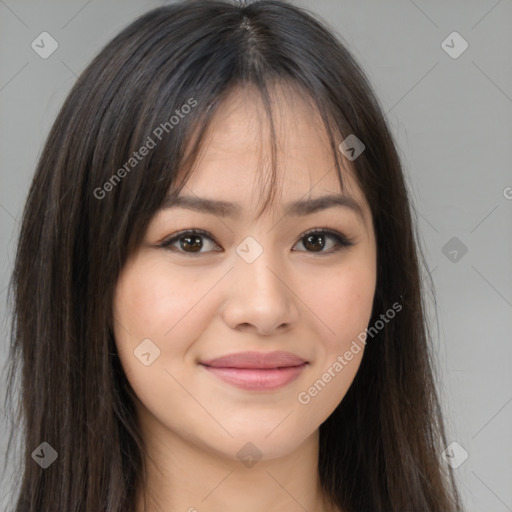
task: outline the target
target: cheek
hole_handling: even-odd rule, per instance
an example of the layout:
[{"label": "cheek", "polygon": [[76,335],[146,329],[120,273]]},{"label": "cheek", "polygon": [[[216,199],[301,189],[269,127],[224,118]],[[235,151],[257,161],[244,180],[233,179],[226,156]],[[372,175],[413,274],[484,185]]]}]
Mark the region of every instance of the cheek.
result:
[{"label": "cheek", "polygon": [[126,373],[136,372],[137,378],[132,374],[131,379],[139,378],[139,373],[145,371],[135,356],[145,345],[140,345],[145,340],[151,340],[149,347],[159,356],[149,368],[153,368],[151,379],[155,377],[154,368],[165,368],[174,374],[181,374],[184,359],[193,364],[195,355],[192,348],[200,337],[211,321],[214,310],[209,292],[222,275],[203,275],[199,268],[192,271],[176,271],[164,260],[145,256],[126,266],[118,281],[114,298],[114,332],[116,345]]},{"label": "cheek", "polygon": [[197,307],[202,296],[205,292],[205,283],[199,278],[194,278],[189,274],[170,272],[168,266],[149,261],[145,263],[140,262],[126,268],[118,282],[114,302],[114,310],[117,321],[131,333],[139,337],[153,337],[163,340],[172,336],[174,327],[179,325],[179,332],[183,330],[188,315]]},{"label": "cheek", "polygon": [[350,345],[351,341],[367,327],[371,316],[376,282],[376,276],[373,265],[355,261],[335,272],[328,280],[324,279],[316,286],[312,286],[308,294],[310,307],[324,324],[322,331],[327,333],[328,350],[340,350],[346,345]]},{"label": "cheek", "polygon": [[[170,266],[146,256],[140,257],[127,264],[120,276],[114,293],[114,338],[124,371],[129,381],[142,403],[149,407],[166,402],[172,394],[179,396],[180,390],[166,371],[177,376],[181,371],[180,364],[186,356],[188,349],[200,335],[202,328],[201,321],[205,319],[204,303],[199,300],[208,290],[208,283],[200,283],[200,279],[190,273],[172,272]],[[150,364],[146,366],[141,358],[148,352]]]},{"label": "cheek", "polygon": [[343,399],[351,385],[359,369],[364,352],[364,339],[361,335],[368,325],[371,315],[376,282],[375,275],[371,265],[367,266],[357,263],[346,267],[325,284],[322,291],[316,289],[314,294],[310,296],[315,312],[319,316],[316,332],[325,334],[320,337],[323,349],[318,352],[319,356],[315,370],[297,396],[297,400],[305,415],[305,419],[313,428],[316,423],[325,421]]}]

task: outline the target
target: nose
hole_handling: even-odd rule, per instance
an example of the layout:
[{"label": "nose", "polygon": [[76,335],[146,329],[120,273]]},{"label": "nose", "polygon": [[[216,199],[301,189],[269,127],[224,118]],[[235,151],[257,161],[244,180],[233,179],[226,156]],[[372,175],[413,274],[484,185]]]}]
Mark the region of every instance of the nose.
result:
[{"label": "nose", "polygon": [[225,322],[230,328],[240,331],[254,332],[261,335],[268,335],[289,329],[296,324],[299,317],[298,303],[299,299],[290,282],[287,282],[287,274],[273,256],[271,250],[266,249],[250,264],[236,253],[234,260],[234,266],[226,283],[226,298],[222,314]]}]

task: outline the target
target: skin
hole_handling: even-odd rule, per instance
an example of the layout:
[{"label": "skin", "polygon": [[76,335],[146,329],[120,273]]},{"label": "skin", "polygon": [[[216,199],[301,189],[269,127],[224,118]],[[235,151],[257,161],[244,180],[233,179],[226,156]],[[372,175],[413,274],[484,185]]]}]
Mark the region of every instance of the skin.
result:
[{"label": "skin", "polygon": [[[365,345],[322,390],[305,405],[298,400],[299,393],[308,390],[367,327],[371,316],[376,282],[376,244],[370,209],[347,164],[344,173],[344,193],[353,197],[363,209],[363,220],[348,208],[333,207],[300,217],[287,216],[283,205],[291,201],[341,191],[327,137],[317,113],[290,92],[275,91],[279,173],[277,205],[257,220],[262,164],[270,154],[269,137],[261,100],[253,90],[235,90],[214,116],[203,151],[182,194],[240,203],[243,214],[231,218],[179,208],[169,208],[156,213],[137,252],[129,259],[120,276],[114,298],[115,340],[125,373],[137,397],[137,412],[147,449],[149,507],[150,511],[267,512],[325,512],[330,510],[320,487],[317,471],[320,426],[343,399],[358,370]],[[242,390],[217,378],[197,363],[239,351],[287,350],[305,358],[309,363],[295,381],[275,391]],[[325,254],[336,242],[326,235],[324,252],[316,252],[317,240],[308,245],[303,233],[313,228],[329,228],[354,240],[354,245],[331,254]],[[179,231],[194,228],[206,230],[213,238],[203,237],[199,254],[178,241],[174,243],[175,251],[158,245]],[[234,250],[248,236],[252,236],[264,250],[256,260],[249,264]],[[147,367],[134,354],[135,348],[147,338],[159,348],[161,354]],[[248,441],[256,447],[262,458],[249,468],[236,454]],[[140,491],[137,512],[144,511]]]}]

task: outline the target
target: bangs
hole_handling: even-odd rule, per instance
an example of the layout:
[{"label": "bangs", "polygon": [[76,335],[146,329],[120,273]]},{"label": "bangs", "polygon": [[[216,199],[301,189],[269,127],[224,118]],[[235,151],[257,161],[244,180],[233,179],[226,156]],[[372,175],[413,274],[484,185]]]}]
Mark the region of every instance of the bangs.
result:
[{"label": "bangs", "polygon": [[[90,68],[96,70],[96,81],[100,84],[95,91],[85,93],[87,102],[99,104],[99,128],[89,173],[89,187],[96,200],[90,203],[92,216],[101,216],[105,221],[98,221],[111,235],[114,230],[121,238],[116,247],[125,246],[124,258],[139,245],[150,220],[163,203],[168,194],[178,195],[190,176],[203,147],[211,120],[228,96],[236,91],[256,90],[261,97],[269,127],[271,154],[270,175],[262,176],[259,217],[266,211],[275,206],[278,192],[277,144],[274,111],[279,102],[273,101],[272,93],[280,89],[284,98],[298,97],[310,107],[312,113],[319,114],[328,137],[340,186],[343,191],[342,167],[352,168],[352,164],[339,151],[338,146],[345,137],[358,130],[348,119],[355,110],[350,94],[340,105],[321,77],[321,55],[306,55],[314,51],[304,43],[294,39],[294,60],[281,54],[291,46],[286,40],[297,36],[289,29],[280,36],[279,20],[268,35],[269,27],[257,20],[257,4],[246,7],[247,14],[232,9],[207,21],[195,16],[179,18],[180,23],[190,24],[189,31],[181,26],[180,33],[186,32],[188,36],[178,40],[175,32],[178,17],[173,16],[173,6],[162,8],[159,14],[141,18],[129,32],[130,45],[126,43],[127,33],[122,33],[106,47],[106,54],[121,54],[124,60],[91,63]],[[364,194],[366,187],[353,172]],[[358,160],[359,165],[365,158],[364,153]],[[84,76],[92,73],[86,69]]]},{"label": "bangs", "polygon": [[[160,203],[152,202],[149,208],[154,209],[153,213],[160,208],[166,196],[177,197],[185,186],[197,166],[202,153],[208,144],[208,131],[215,114],[222,110],[225,102],[232,95],[242,96],[242,102],[256,102],[254,94],[258,94],[264,107],[264,122],[268,124],[269,142],[270,152],[270,175],[260,175],[260,203],[262,207],[257,213],[257,218],[270,209],[276,206],[276,200],[282,188],[278,185],[280,176],[278,158],[279,139],[276,134],[275,116],[282,110],[283,103],[275,99],[274,93],[279,88],[280,96],[287,103],[286,108],[292,109],[296,106],[290,98],[300,98],[310,110],[312,119],[319,115],[322,122],[319,128],[327,134],[333,157],[333,165],[326,172],[330,172],[335,166],[341,188],[343,189],[341,168],[347,168],[347,161],[337,147],[342,137],[339,130],[327,113],[320,110],[322,103],[314,101],[304,88],[290,81],[282,81],[269,84],[263,82],[255,88],[253,83],[242,82],[231,84],[218,96],[212,94],[211,98],[192,100],[198,104],[209,101],[204,109],[199,109],[188,115],[186,119],[171,129],[176,130],[172,135],[164,133],[142,171],[143,178],[130,185],[140,190],[144,187],[142,195],[154,195],[157,187],[166,192]],[[149,139],[155,138],[154,131],[160,136],[162,124],[150,131],[155,122],[144,120],[139,132],[145,135],[150,132]],[[185,148],[177,161],[174,145],[167,143],[171,136],[179,138],[180,148]],[[260,161],[267,160],[264,154]],[[134,147],[140,146],[138,141]],[[259,169],[265,169],[262,164]],[[182,101],[187,104],[184,97]]]}]

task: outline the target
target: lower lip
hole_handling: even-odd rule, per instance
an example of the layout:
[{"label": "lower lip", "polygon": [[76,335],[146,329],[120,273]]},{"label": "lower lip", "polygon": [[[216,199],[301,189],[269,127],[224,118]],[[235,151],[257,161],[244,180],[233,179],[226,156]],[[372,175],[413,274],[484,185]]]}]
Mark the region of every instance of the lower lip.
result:
[{"label": "lower lip", "polygon": [[303,365],[292,367],[265,369],[227,368],[221,368],[202,365],[209,371],[224,381],[246,390],[275,390],[285,386],[297,378],[304,369],[308,363],[301,364]]}]

